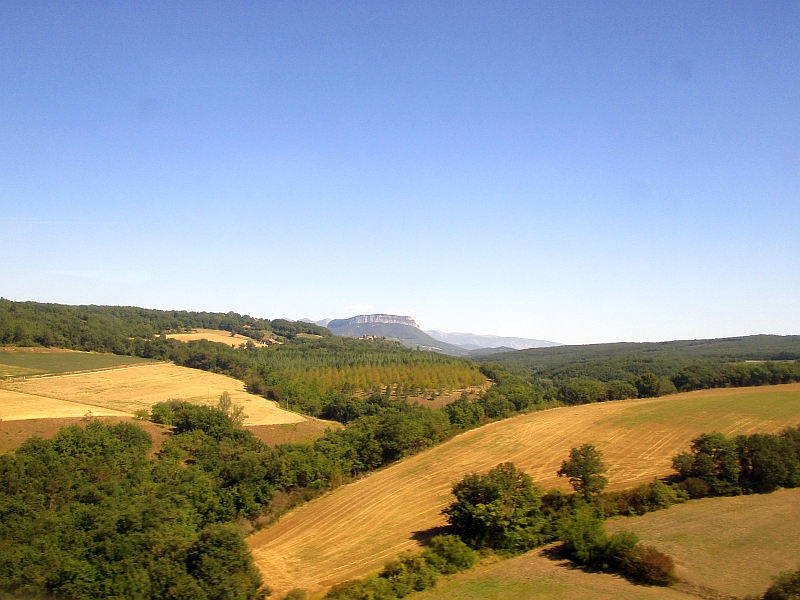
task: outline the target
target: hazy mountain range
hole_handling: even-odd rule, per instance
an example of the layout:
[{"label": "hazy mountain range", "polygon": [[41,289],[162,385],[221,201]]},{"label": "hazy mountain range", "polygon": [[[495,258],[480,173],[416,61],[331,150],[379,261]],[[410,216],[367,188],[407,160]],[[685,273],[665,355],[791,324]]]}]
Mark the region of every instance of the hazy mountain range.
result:
[{"label": "hazy mountain range", "polygon": [[479,356],[508,351],[562,345],[556,342],[518,337],[506,337],[494,335],[480,335],[469,333],[449,333],[436,330],[422,331],[412,317],[384,314],[360,315],[346,319],[324,319],[316,322],[306,318],[300,320],[326,327],[336,335],[360,337],[369,335],[397,340],[409,347],[440,352],[460,356]]}]

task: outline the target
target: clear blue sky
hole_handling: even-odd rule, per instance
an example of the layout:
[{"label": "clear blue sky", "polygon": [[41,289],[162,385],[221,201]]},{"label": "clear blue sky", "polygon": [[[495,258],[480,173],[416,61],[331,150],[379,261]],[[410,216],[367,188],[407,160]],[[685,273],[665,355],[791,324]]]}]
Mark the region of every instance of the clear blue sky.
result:
[{"label": "clear blue sky", "polygon": [[410,314],[426,329],[525,336],[574,343],[679,339],[761,333],[800,334],[800,3],[796,2],[288,2],[282,3],[44,2],[4,0],[0,16],[0,295],[13,300],[132,305],[169,309],[236,311],[264,317],[343,317],[372,312]]}]

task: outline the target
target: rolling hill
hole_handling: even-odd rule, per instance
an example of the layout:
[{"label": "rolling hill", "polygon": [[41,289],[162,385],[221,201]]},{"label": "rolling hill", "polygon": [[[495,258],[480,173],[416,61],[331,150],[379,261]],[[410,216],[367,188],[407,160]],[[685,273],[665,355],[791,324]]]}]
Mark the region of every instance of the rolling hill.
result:
[{"label": "rolling hill", "polygon": [[511,460],[546,488],[568,485],[555,475],[561,461],[566,457],[571,447],[587,442],[595,443],[605,454],[611,488],[625,488],[671,473],[671,457],[688,447],[689,442],[700,433],[717,430],[726,433],[770,432],[800,422],[800,384],[754,388],[707,390],[657,398],[592,404],[527,414],[472,430],[438,446],[341,488],[290,513],[273,526],[250,537],[248,543],[268,583],[280,593],[297,586],[316,592],[341,581],[373,572],[402,551],[419,547],[419,540],[440,530],[446,524],[440,512],[451,500],[450,491],[453,481],[467,473],[485,471],[499,463]]},{"label": "rolling hill", "polygon": [[493,355],[492,361],[512,368],[539,373],[551,373],[560,370],[571,372],[611,369],[631,366],[653,371],[660,375],[668,375],[676,363],[685,364],[689,361],[701,362],[714,361],[732,362],[743,361],[791,361],[800,359],[800,336],[754,335],[728,338],[639,343],[627,342],[603,344],[569,345],[546,348],[535,348]]}]

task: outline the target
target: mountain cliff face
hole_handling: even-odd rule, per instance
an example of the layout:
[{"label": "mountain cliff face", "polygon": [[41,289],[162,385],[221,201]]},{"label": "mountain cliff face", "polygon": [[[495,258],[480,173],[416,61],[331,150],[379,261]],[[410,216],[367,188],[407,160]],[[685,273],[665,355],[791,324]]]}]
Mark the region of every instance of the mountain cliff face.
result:
[{"label": "mountain cliff face", "polygon": [[336,319],[331,321],[326,325],[330,328],[345,327],[356,325],[371,324],[396,324],[412,326],[418,329],[420,328],[410,316],[402,316],[383,314],[373,314],[371,315],[361,315],[346,319]]},{"label": "mountain cliff face", "polygon": [[368,335],[398,340],[408,347],[460,356],[466,355],[467,351],[462,348],[438,341],[423,332],[411,317],[381,314],[361,315],[347,319],[336,319],[329,322],[326,326],[334,335],[356,337]]}]

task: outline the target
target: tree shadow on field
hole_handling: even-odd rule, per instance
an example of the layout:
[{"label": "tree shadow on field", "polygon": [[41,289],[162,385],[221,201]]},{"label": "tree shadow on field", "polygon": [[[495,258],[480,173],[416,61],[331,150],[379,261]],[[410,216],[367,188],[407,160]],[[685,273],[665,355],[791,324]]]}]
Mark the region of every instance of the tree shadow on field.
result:
[{"label": "tree shadow on field", "polygon": [[559,542],[540,549],[538,553],[541,556],[557,564],[556,566],[570,570],[577,570],[589,573],[601,572],[596,569],[581,565],[575,562],[569,557],[563,544]]},{"label": "tree shadow on field", "polygon": [[439,526],[424,530],[412,532],[411,538],[423,545],[427,546],[432,538],[441,535],[449,535],[453,533],[453,530],[451,526],[447,525],[448,526]]}]

